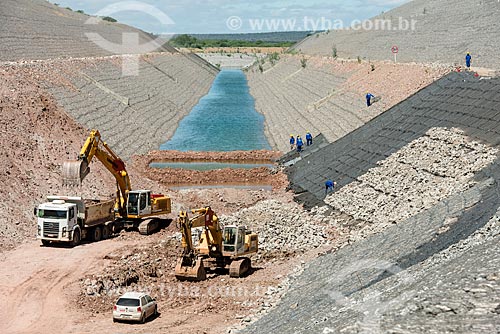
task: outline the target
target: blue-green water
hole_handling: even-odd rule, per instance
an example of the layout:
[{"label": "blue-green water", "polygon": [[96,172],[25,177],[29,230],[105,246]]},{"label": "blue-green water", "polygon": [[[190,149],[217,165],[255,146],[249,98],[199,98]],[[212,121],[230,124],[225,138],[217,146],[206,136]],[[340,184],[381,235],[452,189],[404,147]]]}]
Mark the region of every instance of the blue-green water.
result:
[{"label": "blue-green water", "polygon": [[207,162],[154,162],[150,164],[150,168],[173,168],[195,170],[201,171],[205,171],[221,169],[227,168],[236,169],[249,169],[262,167],[273,168],[273,164],[242,163],[229,163]]},{"label": "blue-green water", "polygon": [[249,93],[249,89],[245,75],[241,70],[222,70],[215,79],[209,92],[180,123],[172,138],[159,147],[163,150],[194,151],[224,151],[272,149],[264,135],[264,117],[255,110],[254,99]]}]

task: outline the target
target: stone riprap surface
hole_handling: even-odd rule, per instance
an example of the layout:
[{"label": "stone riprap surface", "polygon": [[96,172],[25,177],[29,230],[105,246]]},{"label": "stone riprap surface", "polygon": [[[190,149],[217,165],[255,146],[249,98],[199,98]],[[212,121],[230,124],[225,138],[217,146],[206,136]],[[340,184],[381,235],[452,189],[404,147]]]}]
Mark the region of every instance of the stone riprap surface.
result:
[{"label": "stone riprap surface", "polygon": [[432,128],[437,127],[462,129],[467,137],[480,140],[495,146],[500,143],[500,102],[498,95],[500,79],[496,78],[490,79],[478,77],[464,73],[452,73],[375,118],[368,123],[326,147],[298,162],[288,170],[292,184],[299,194],[298,198],[303,197],[308,201],[307,205],[315,205],[324,199],[324,181],[329,178],[337,182],[340,188],[354,182],[362,175],[372,168],[377,167],[377,163],[385,159],[413,141],[424,136]]},{"label": "stone riprap surface", "polygon": [[469,139],[459,129],[431,128],[424,136],[411,142],[384,160],[377,163],[378,166],[373,168],[333,194],[328,196],[325,200],[331,207],[354,218],[368,222],[372,224],[371,229],[379,229],[413,216],[418,213],[433,206],[440,201],[456,193],[462,192],[469,188],[474,182],[473,178],[476,173],[486,167],[494,161],[499,153],[497,149]]},{"label": "stone riprap surface", "polygon": [[224,68],[232,69],[245,68],[249,67],[254,64],[257,60],[265,57],[265,54],[257,54],[251,55],[244,53],[222,53],[197,53],[198,56],[208,62],[217,67]]},{"label": "stone riprap surface", "polygon": [[264,256],[269,253],[287,253],[301,252],[316,248],[327,243],[326,225],[322,221],[321,217],[308,214],[308,213],[294,203],[285,203],[275,200],[262,201],[251,207],[243,209],[230,216],[220,216],[222,226],[231,225],[246,226],[259,235],[259,256]]},{"label": "stone riprap surface", "polygon": [[[324,196],[323,181],[328,178],[338,181],[339,189],[326,200],[351,217],[353,236],[333,252],[324,255],[309,263],[303,273],[295,279],[279,305],[246,328],[243,333],[259,333],[265,330],[274,333],[387,333],[497,333],[500,329],[499,315],[500,277],[500,228],[499,224],[500,202],[500,169],[497,150],[500,143],[499,101],[500,79],[477,78],[469,74],[452,73],[341,139],[297,162],[290,171],[297,189],[310,190],[308,199],[315,197],[319,204]],[[314,208],[314,217],[322,216],[335,228],[344,228],[338,214],[328,214],[328,208]],[[368,190],[377,190],[377,196],[370,199],[363,195]],[[386,196],[393,201],[386,206],[377,201]]]},{"label": "stone riprap surface", "polygon": [[[268,59],[262,66],[262,73],[256,65],[247,71],[247,75],[251,93],[255,98],[257,111],[265,115],[265,133],[272,147],[286,153],[289,149],[288,141],[290,134],[304,136],[307,130],[315,136],[321,133],[330,142],[334,141],[364,124],[371,119],[422,88],[435,81],[448,71],[446,68],[413,64],[397,65],[383,62],[370,64],[364,62],[360,64],[356,61],[339,61],[323,57],[305,57],[306,67],[302,67],[302,56],[280,55],[280,59],[273,64]],[[367,108],[365,98],[367,91],[378,97],[380,101]]]},{"label": "stone riprap surface", "polygon": [[[86,33],[96,34],[109,43],[119,45],[123,44],[123,33],[136,33],[140,45],[153,41],[153,37],[142,31],[123,24],[102,21],[97,24],[87,24],[90,16],[56,6],[44,0],[2,0],[0,8],[0,61],[12,61],[56,58],[109,56],[115,54],[143,53],[146,51],[130,49],[121,51],[117,50],[107,50],[97,45],[91,38],[87,37]],[[166,51],[158,42],[156,50]]]},{"label": "stone riprap surface", "polygon": [[128,158],[133,154],[143,154],[158,147],[173,135],[179,121],[188,114],[201,97],[207,93],[216,74],[217,70],[195,56],[178,53],[162,53],[141,57],[138,76],[122,76],[121,57],[87,60],[74,60],[69,63],[60,63],[50,67],[44,64],[46,79],[44,85],[56,98],[59,104],[77,121],[86,127],[99,129],[104,139],[122,158]]},{"label": "stone riprap surface", "polygon": [[[391,47],[396,44],[399,48],[398,61],[405,62],[435,62],[465,65],[465,52],[471,52],[473,59],[473,66],[500,69],[500,59],[498,55],[500,51],[500,36],[498,32],[500,28],[500,3],[496,0],[415,0],[373,18],[372,22],[379,20],[390,20],[392,29],[370,29],[331,31],[310,36],[296,45],[295,49],[306,54],[332,56],[335,47],[339,57],[355,59],[359,57],[374,60],[392,60]],[[399,26],[400,19],[409,22],[414,19],[414,29],[405,29],[404,25]]]},{"label": "stone riprap surface", "polygon": [[264,331],[277,333],[497,333],[500,329],[499,315],[500,277],[499,219],[497,210],[500,202],[498,195],[498,165],[494,165],[496,171],[472,188],[460,194],[452,196],[432,208],[366,239],[356,242],[333,253],[324,255],[309,263],[303,273],[293,280],[286,295],[275,309],[258,319],[246,328],[242,333],[260,333]]},{"label": "stone riprap surface", "polygon": [[[172,135],[178,123],[208,91],[217,73],[217,69],[194,54],[181,54],[168,45],[161,46],[165,41],[161,40],[156,48],[105,49],[101,47],[85,34],[90,33],[96,34],[109,44],[121,45],[124,34],[136,33],[140,45],[154,42],[154,37],[140,30],[118,23],[101,21],[96,24],[88,24],[90,16],[59,7],[43,0],[4,0],[0,7],[0,61],[6,66],[19,66],[28,69],[40,82],[41,87],[51,93],[70,116],[86,128],[95,128],[101,131],[103,138],[121,157],[126,159],[135,153],[146,153],[150,150],[156,149]],[[122,68],[122,61],[137,61],[138,58],[138,75],[125,76]],[[142,54],[135,57],[129,54]]]}]

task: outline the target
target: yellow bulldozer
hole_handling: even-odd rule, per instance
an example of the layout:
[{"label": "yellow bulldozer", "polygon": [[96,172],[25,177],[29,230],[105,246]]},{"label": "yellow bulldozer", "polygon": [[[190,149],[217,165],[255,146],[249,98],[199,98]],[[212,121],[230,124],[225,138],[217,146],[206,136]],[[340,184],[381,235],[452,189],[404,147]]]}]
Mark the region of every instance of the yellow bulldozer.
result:
[{"label": "yellow bulldozer", "polygon": [[82,181],[90,173],[90,164],[94,157],[98,159],[114,177],[117,183],[117,188],[115,206],[115,218],[121,223],[114,225],[123,228],[137,228],[141,234],[149,234],[159,228],[159,223],[158,219],[150,218],[157,216],[171,213],[171,199],[162,194],[153,194],[151,190],[132,190],[128,172],[122,159],[120,159],[102,139],[98,130],[92,130],[85,142],[76,161],[67,161],[63,163],[62,173],[64,185],[73,186],[81,185]]},{"label": "yellow bulldozer", "polygon": [[[248,255],[255,254],[258,250],[258,235],[247,230],[245,226],[226,226],[221,230],[218,218],[214,211],[209,207],[190,210],[195,217],[189,218],[186,211],[179,212],[178,222],[182,235],[182,242],[183,252],[178,259],[175,270],[175,275],[177,279],[182,280],[201,281],[206,279],[206,269],[221,268],[225,268],[229,265],[229,273],[230,277],[241,277],[251,270],[251,261]],[[203,231],[200,236],[198,245],[196,247],[193,241],[192,228],[201,227]]]}]

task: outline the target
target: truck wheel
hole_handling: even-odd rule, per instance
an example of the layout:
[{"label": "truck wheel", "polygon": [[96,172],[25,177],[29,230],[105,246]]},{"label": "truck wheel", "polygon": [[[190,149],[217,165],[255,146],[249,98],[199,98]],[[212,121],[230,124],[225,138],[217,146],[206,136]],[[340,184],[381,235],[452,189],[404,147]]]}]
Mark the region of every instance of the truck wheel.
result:
[{"label": "truck wheel", "polygon": [[45,246],[45,247],[49,246],[51,242],[48,240],[46,240],[42,239],[41,241],[43,246]]},{"label": "truck wheel", "polygon": [[108,239],[110,237],[111,231],[110,226],[108,225],[104,225],[102,229],[102,239]]},{"label": "truck wheel", "polygon": [[96,242],[101,240],[102,236],[102,231],[100,227],[98,226],[94,228],[92,232],[92,241]]},{"label": "truck wheel", "polygon": [[74,247],[79,245],[81,241],[80,231],[78,229],[73,232],[73,239],[71,243],[71,246]]}]

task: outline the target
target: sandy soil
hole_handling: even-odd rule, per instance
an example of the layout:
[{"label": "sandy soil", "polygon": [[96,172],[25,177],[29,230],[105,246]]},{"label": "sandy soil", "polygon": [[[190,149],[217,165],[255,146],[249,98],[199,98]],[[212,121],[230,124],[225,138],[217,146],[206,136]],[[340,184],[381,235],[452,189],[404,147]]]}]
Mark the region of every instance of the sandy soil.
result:
[{"label": "sandy soil", "polygon": [[[27,68],[9,67],[1,67],[0,72],[0,140],[2,144],[0,148],[0,182],[2,186],[0,190],[0,208],[4,214],[0,219],[0,251],[13,247],[36,233],[36,227],[33,223],[33,207],[46,196],[63,192],[60,180],[60,166],[64,160],[74,159],[88,133],[86,129],[75,122],[61,109],[50,95],[40,88],[36,74]],[[108,177],[102,166],[96,166],[93,171],[94,182],[84,189],[72,190],[86,197],[98,198],[112,194],[115,186],[113,180]]]},{"label": "sandy soil", "polygon": [[[316,256],[322,250],[316,249],[300,256],[287,253],[254,261],[255,272],[242,279],[231,279],[226,275],[210,274],[208,280],[200,283],[178,283],[173,274],[175,260],[180,251],[180,242],[174,238],[177,228],[171,220],[164,229],[152,236],[142,236],[135,232],[123,232],[112,239],[93,243],[87,243],[75,248],[59,246],[43,247],[36,241],[31,241],[16,249],[3,253],[4,257],[0,264],[0,294],[8,296],[6,300],[10,308],[3,308],[0,312],[0,332],[5,333],[93,333],[97,331],[104,333],[128,332],[139,333],[182,333],[221,333],[231,326],[239,326],[246,323],[247,316],[254,314],[264,306],[268,307],[278,297],[273,295],[282,282],[286,275],[301,265],[304,258]],[[140,278],[139,285],[132,285],[136,289],[140,287],[149,291],[158,299],[160,316],[142,326],[123,323],[112,323],[111,310],[118,292],[95,296],[87,296],[84,282],[106,276],[116,279],[136,273]],[[217,213],[231,213],[265,198],[280,198],[284,202],[292,203],[292,195],[281,190],[277,193],[229,189],[200,191],[186,191],[174,193],[175,203],[204,204],[212,204]],[[206,202],[217,197],[220,201]]]},{"label": "sandy soil", "polygon": [[280,156],[281,152],[269,151],[261,151],[208,152],[155,151],[143,156],[134,156],[133,159],[134,166],[150,179],[156,181],[165,186],[210,185],[254,185],[271,186],[275,189],[280,189],[285,188],[288,183],[286,175],[277,170],[277,166],[271,169],[263,167],[248,169],[233,169],[227,168],[208,171],[201,171],[170,168],[152,168],[148,166],[153,162],[213,162],[236,163],[258,163],[273,164],[276,159]]},{"label": "sandy soil", "polygon": [[[186,307],[186,300],[177,298],[175,303],[167,301],[160,308],[161,316],[143,326],[111,323],[109,304],[78,303],[81,299],[81,279],[91,274],[106,271],[113,261],[109,254],[121,254],[160,244],[164,240],[169,240],[176,230],[174,225],[155,235],[147,237],[131,231],[110,240],[84,244],[76,248],[56,247],[41,247],[40,242],[34,240],[36,228],[31,210],[49,194],[81,195],[87,198],[108,197],[116,190],[114,180],[98,162],[92,162],[91,173],[85,180],[81,188],[63,188],[60,179],[60,167],[63,161],[74,158],[90,131],[74,122],[38,83],[41,73],[28,67],[4,66],[0,69],[0,139],[3,144],[0,148],[3,157],[0,161],[0,181],[3,185],[0,191],[0,207],[3,211],[0,227],[0,293],[9,306],[0,311],[0,333],[89,333],[94,332],[113,333],[122,331],[163,333],[167,330],[176,333],[222,332],[229,325],[238,324],[262,296],[258,294],[251,297],[254,303],[243,307],[237,299],[190,299]],[[173,213],[168,217],[173,220],[178,210],[211,205],[218,214],[229,214],[262,200],[276,198],[288,202],[292,202],[292,195],[283,191],[286,178],[268,170],[254,173],[263,177],[274,176],[278,181],[274,191],[226,189],[212,189],[172,191],[160,182],[148,178],[142,174],[141,167],[129,162],[128,168],[134,188],[144,188],[165,193],[173,198]],[[284,259],[280,262],[270,262],[261,268],[269,266],[270,270],[258,270],[247,279],[238,282],[237,287],[276,286],[289,266]],[[279,156],[277,152],[256,152],[230,157],[215,156],[215,159],[271,160]],[[164,264],[170,266],[178,251],[178,243],[174,242],[165,250],[167,259]],[[228,281],[222,277],[211,280],[206,284],[227,285]],[[214,153],[192,157],[198,159],[214,159]],[[198,312],[205,312],[204,322],[198,321]],[[177,153],[179,160],[187,157],[183,154]],[[226,181],[234,176],[224,175]]]}]

